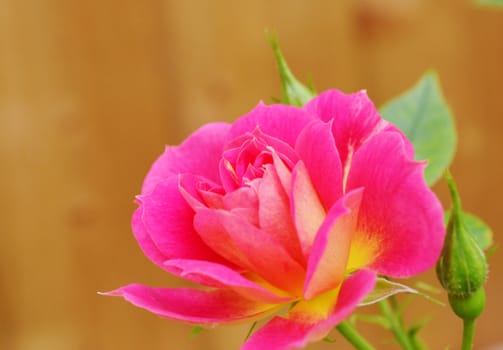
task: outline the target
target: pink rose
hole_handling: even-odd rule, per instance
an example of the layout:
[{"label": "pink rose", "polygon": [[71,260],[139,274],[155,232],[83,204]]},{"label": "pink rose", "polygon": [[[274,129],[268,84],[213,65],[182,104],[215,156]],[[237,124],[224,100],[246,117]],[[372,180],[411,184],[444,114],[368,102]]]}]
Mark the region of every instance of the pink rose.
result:
[{"label": "pink rose", "polygon": [[332,328],[349,315],[362,299],[373,289],[377,274],[395,277],[408,277],[427,270],[435,264],[441,249],[445,232],[441,205],[425,183],[423,172],[426,163],[413,161],[413,146],[398,129],[381,118],[365,92],[346,95],[334,89],[323,93],[300,108],[281,105],[260,105],[232,124],[214,123],[203,126],[179,146],[169,147],[153,165],[145,180],[132,221],[134,234],[145,254],[157,265],[168,272],[208,288],[154,288],[137,284],[128,285],[106,294],[121,296],[133,304],[164,317],[196,324],[211,325],[262,318],[283,309],[284,314],[274,317],[248,339],[241,349],[293,349],[323,338]]}]

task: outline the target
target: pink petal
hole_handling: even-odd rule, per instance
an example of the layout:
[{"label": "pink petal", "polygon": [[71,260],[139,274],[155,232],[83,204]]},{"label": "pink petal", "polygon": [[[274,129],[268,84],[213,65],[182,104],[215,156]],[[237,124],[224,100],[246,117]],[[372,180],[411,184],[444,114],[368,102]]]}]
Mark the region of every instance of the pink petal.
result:
[{"label": "pink petal", "polygon": [[369,267],[381,274],[396,277],[407,277],[424,271],[434,265],[438,258],[444,239],[445,231],[443,223],[443,214],[441,205],[437,198],[425,183],[423,172],[425,163],[415,162],[410,156],[401,136],[395,132],[383,132],[367,142],[355,153],[348,179],[348,189],[364,187],[365,191],[360,208],[359,221],[357,227],[357,234],[354,238],[355,254],[371,255],[373,258]]},{"label": "pink petal", "polygon": [[120,296],[134,305],[163,317],[195,324],[208,324],[210,327],[220,323],[227,323],[249,319],[253,319],[274,311],[275,305],[260,303],[249,300],[231,290],[216,290],[206,291],[187,288],[155,288],[137,284],[131,284],[110,292],[104,293],[102,295],[115,296]]},{"label": "pink petal", "polygon": [[216,251],[224,257],[240,266],[256,273],[262,278],[276,287],[296,295],[301,293],[305,272],[302,266],[292,258],[286,250],[274,237],[259,229],[243,218],[234,213],[221,210],[202,209],[197,212],[195,219],[195,227],[203,239]]},{"label": "pink petal", "polygon": [[[241,148],[248,140],[253,139],[263,147],[261,148],[271,148],[281,155],[286,159],[290,160],[292,163],[296,163],[298,161],[298,157],[293,148],[288,144],[280,139],[267,134],[263,132],[260,125],[256,125],[253,131],[249,132],[239,136],[235,139],[229,142],[226,146],[226,152],[234,148],[237,149]],[[227,159],[231,160],[232,156]]]},{"label": "pink petal", "polygon": [[334,204],[320,228],[316,236],[309,259],[304,291],[304,297],[307,301],[324,292],[337,288],[343,279],[346,272],[346,266],[349,256],[352,237],[355,230],[358,217],[358,210],[362,195],[362,189],[357,189],[347,194]]},{"label": "pink petal", "polygon": [[255,209],[258,213],[258,196],[255,189],[251,187],[242,187],[234,191],[226,194],[223,198],[223,203],[225,208],[229,210],[235,208],[246,208]]},{"label": "pink petal", "polygon": [[241,350],[261,350],[265,349],[284,350],[298,349],[305,347],[308,343],[318,341],[325,337],[336,325],[349,316],[363,298],[374,288],[375,282],[375,274],[368,271],[361,271],[356,273],[344,281],[340,290],[335,309],[331,312],[327,318],[315,321],[309,314],[305,315],[299,314],[290,314],[289,318],[275,317],[262,328],[252,335],[241,348]]},{"label": "pink petal", "polygon": [[277,104],[268,106],[260,103],[252,111],[238,119],[232,126],[229,135],[228,140],[232,140],[239,136],[248,132],[253,132],[258,126],[263,133],[283,141],[294,147],[297,138],[302,129],[314,118],[301,108]]},{"label": "pink petal", "polygon": [[193,227],[194,212],[188,205],[180,193],[178,185],[178,176],[171,176],[171,177],[157,184],[154,190],[149,194],[138,197],[140,204],[142,215],[141,221],[137,220],[133,221],[133,230],[137,236],[144,236],[146,232],[152,241],[159,250],[167,259],[178,258],[194,259],[226,263],[223,259],[213,252],[201,239]]},{"label": "pink petal", "polygon": [[228,159],[222,158],[221,159],[218,166],[220,176],[220,180],[222,185],[226,192],[231,192],[236,189],[240,187],[240,181],[232,163]]},{"label": "pink petal", "polygon": [[234,242],[231,236],[227,231],[221,220],[220,215],[215,214],[220,212],[213,209],[200,208],[194,218],[194,226],[197,232],[204,242],[215,252],[234,264],[244,269],[248,269],[252,264],[244,253],[239,250],[239,245]]},{"label": "pink petal", "polygon": [[247,299],[265,303],[281,303],[288,302],[292,298],[282,297],[274,294],[270,291],[244,277],[239,273],[234,270],[222,265],[205,261],[181,259],[167,260],[164,264],[168,271],[178,276],[196,283],[207,286],[222,289],[230,289],[241,295]]},{"label": "pink petal", "polygon": [[273,162],[274,167],[277,174],[281,183],[286,194],[290,197],[291,185],[291,181],[292,175],[290,170],[276,152],[273,150],[272,154]]},{"label": "pink petal", "polygon": [[233,160],[224,153],[224,157],[230,160],[234,164],[234,168],[239,179],[241,179],[244,177],[247,170],[266,149],[266,145],[256,138],[250,135],[252,137],[246,141],[238,150],[237,154],[234,160]]},{"label": "pink petal", "polygon": [[326,211],[342,196],[342,184],[343,176],[341,162],[337,148],[331,131],[332,127],[332,122],[326,123],[316,120],[307,126],[302,132],[297,140],[296,146],[296,150],[306,167],[312,182]]},{"label": "pink petal", "polygon": [[227,210],[237,214],[244,218],[250,223],[256,226],[259,226],[259,202],[256,188],[253,184],[259,181],[259,179],[249,182],[250,186],[241,187],[234,191],[226,194],[222,198],[224,206],[223,209],[227,209]]},{"label": "pink petal", "polygon": [[180,146],[168,146],[163,154],[155,161],[145,179],[142,188],[142,194],[146,194],[154,189],[157,183],[175,174],[184,173],[189,173],[197,175],[203,175],[215,182],[220,183],[218,170],[218,166],[226,138],[231,126],[226,123],[211,123],[205,125],[190,135]]},{"label": "pink petal", "polygon": [[207,207],[216,209],[220,209],[224,207],[222,194],[217,193],[214,191],[200,190],[198,191],[200,196],[203,200]]},{"label": "pink petal", "polygon": [[352,151],[357,149],[368,139],[387,125],[390,125],[379,116],[375,107],[365,91],[361,91],[353,94],[345,94],[337,90],[327,90],[316,97],[305,105],[305,109],[309,112],[318,115],[320,119],[326,122],[333,120],[332,129],[342,164],[345,164]]},{"label": "pink petal", "polygon": [[[295,151],[290,145],[279,139],[263,133],[258,125],[253,132],[248,132],[227,144],[223,157],[232,164],[238,179],[246,177],[247,170],[251,167],[259,170],[262,164],[267,164],[271,162],[271,152],[275,150],[288,164],[292,165],[298,161],[298,157]],[[247,177],[250,179],[254,177]]]},{"label": "pink petal", "polygon": [[201,207],[205,207],[206,205],[198,190],[198,185],[202,178],[191,174],[178,174],[178,188],[180,193],[190,207],[194,210]]},{"label": "pink petal", "polygon": [[178,186],[180,193],[190,207],[195,210],[201,207],[222,208],[223,204],[222,200],[223,194],[223,190],[217,185],[203,177],[190,174],[178,174]]},{"label": "pink petal", "polygon": [[405,151],[405,154],[410,158],[414,158],[414,148],[412,143],[402,131],[392,124],[388,123],[382,130],[382,132],[392,132],[396,133],[400,135],[402,139]]},{"label": "pink petal", "polygon": [[303,265],[305,264],[305,260],[301,250],[300,243],[290,215],[290,208],[289,199],[281,184],[278,176],[273,166],[267,165],[263,177],[258,184],[258,194],[259,204],[258,208],[260,228],[271,236],[275,237],[279,244],[283,246],[294,259]]},{"label": "pink petal", "polygon": [[325,218],[326,213],[316,191],[313,186],[306,168],[303,162],[299,161],[294,168],[292,173],[291,205],[292,215],[304,256],[308,257],[311,251],[311,248],[317,232]]},{"label": "pink petal", "polygon": [[150,236],[146,230],[141,218],[143,214],[143,208],[140,204],[140,207],[136,209],[132,217],[132,222],[133,232],[136,239],[140,247],[146,256],[153,262],[165,270],[163,263],[167,258],[158,248],[152,240]]}]

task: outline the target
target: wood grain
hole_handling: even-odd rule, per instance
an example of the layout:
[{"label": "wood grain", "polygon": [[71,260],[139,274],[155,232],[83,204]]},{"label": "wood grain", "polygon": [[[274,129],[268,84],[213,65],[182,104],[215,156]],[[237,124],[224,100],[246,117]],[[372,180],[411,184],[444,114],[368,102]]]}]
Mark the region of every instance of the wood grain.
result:
[{"label": "wood grain", "polygon": [[[134,207],[133,200],[152,161],[162,152],[165,144],[177,144],[202,123],[219,120],[232,121],[259,102],[280,94],[273,57],[264,35],[265,28],[277,31],[286,57],[300,78],[312,77],[319,90],[337,86],[347,92],[366,88],[378,106],[414,83],[427,68],[438,69],[446,95],[457,118],[460,143],[453,169],[467,209],[484,217],[493,227],[498,242],[502,229],[501,208],[503,169],[501,152],[503,57],[503,11],[491,11],[458,1],[320,1],[315,4],[301,1],[142,1],[122,0],[69,2],[62,0],[33,1],[1,0],[0,5],[0,209],[0,349],[237,349],[248,327],[219,328],[190,338],[191,327],[163,320],[120,301],[96,295],[97,291],[109,290],[133,281],[162,286],[180,283],[151,265],[140,251],[130,232],[129,221]],[[503,286],[503,259],[498,252],[491,259],[491,277],[487,287],[488,307],[478,325],[477,348],[484,348],[503,340],[498,324],[503,307],[499,299]],[[447,309],[419,300],[414,310],[436,317],[423,332],[433,349],[459,346],[460,325],[444,326],[456,321]],[[342,340],[336,344],[317,344],[310,349],[350,348]],[[375,327],[363,327],[371,339],[381,336]],[[440,185],[436,189],[445,202],[445,188]],[[431,273],[423,278],[436,284]]]}]

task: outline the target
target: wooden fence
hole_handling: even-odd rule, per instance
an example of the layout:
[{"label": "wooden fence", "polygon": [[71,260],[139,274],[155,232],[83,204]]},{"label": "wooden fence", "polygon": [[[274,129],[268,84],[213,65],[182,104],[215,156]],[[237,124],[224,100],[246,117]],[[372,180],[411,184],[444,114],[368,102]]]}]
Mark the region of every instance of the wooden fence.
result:
[{"label": "wooden fence", "polygon": [[[152,161],[162,152],[165,144],[177,144],[202,123],[219,120],[231,121],[248,111],[261,99],[267,102],[280,93],[275,64],[263,30],[277,31],[284,52],[297,75],[305,80],[310,76],[319,90],[336,87],[348,92],[365,88],[378,106],[411,85],[429,68],[437,69],[458,123],[460,146],[452,169],[458,181],[466,208],[484,217],[493,227],[498,241],[502,230],[503,128],[503,11],[479,8],[467,0],[266,1],[195,0],[133,1],[0,0],[0,304],[0,348],[20,350],[58,349],[237,349],[247,331],[246,326],[220,328],[190,337],[190,327],[158,318],[121,301],[95,294],[135,281],[163,287],[180,283],[148,262],[136,244],[128,226],[135,196]],[[499,251],[491,259],[491,275],[487,290],[488,306],[478,325],[477,350],[503,340],[500,321],[502,311],[503,259]],[[434,316],[422,333],[433,349],[458,348],[461,326],[447,309],[418,298],[409,313]],[[346,349],[343,339],[335,344],[317,344],[309,349]],[[382,336],[375,326],[363,326],[372,339]],[[444,184],[435,188],[446,203]],[[436,285],[432,272],[422,278]],[[382,348],[393,349],[391,343],[382,343]]]}]

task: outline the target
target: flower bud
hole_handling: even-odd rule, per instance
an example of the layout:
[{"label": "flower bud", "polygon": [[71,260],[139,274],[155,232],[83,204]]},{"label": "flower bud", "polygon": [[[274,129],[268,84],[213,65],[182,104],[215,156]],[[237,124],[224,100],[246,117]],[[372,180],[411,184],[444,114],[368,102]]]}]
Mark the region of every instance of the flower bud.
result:
[{"label": "flower bud", "polygon": [[468,300],[468,297],[475,293],[482,287],[486,280],[488,271],[486,257],[464,224],[460,201],[454,181],[450,175],[446,176],[449,187],[453,204],[448,224],[446,236],[443,249],[437,267],[437,275],[440,282],[449,295],[453,300],[464,299]]},{"label": "flower bud", "polygon": [[454,313],[459,317],[465,320],[471,320],[477,318],[482,312],[485,306],[485,300],[486,300],[484,287],[477,289],[477,291],[466,297],[462,297],[451,294],[448,295],[449,302]]}]

